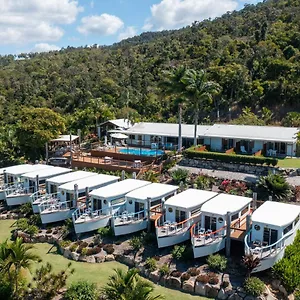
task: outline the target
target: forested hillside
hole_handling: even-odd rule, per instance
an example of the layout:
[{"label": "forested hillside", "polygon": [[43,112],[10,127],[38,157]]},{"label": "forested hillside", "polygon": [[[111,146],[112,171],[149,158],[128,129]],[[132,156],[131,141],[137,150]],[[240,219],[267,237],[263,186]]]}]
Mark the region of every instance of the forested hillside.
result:
[{"label": "forested hillside", "polygon": [[[2,128],[0,144],[0,148],[8,134],[18,140],[16,133],[22,107],[49,108],[62,115],[66,122],[66,128],[74,130],[81,128],[85,133],[94,128],[95,124],[111,118],[121,118],[129,116],[132,120],[146,120],[175,122],[177,117],[177,107],[172,98],[163,96],[159,88],[159,83],[164,79],[163,70],[169,70],[175,66],[184,65],[189,68],[206,70],[209,79],[218,83],[223,89],[211,105],[206,107],[201,113],[200,122],[214,122],[216,118],[216,110],[219,109],[221,120],[228,120],[230,109],[233,117],[247,105],[254,112],[260,114],[263,107],[270,108],[274,115],[273,122],[280,122],[287,112],[300,110],[300,0],[270,0],[256,5],[246,5],[244,9],[238,12],[229,13],[212,21],[196,22],[191,26],[178,30],[149,33],[123,41],[110,47],[73,48],[69,47],[56,52],[24,55],[25,59],[15,60],[13,55],[0,57],[0,122]],[[184,122],[193,122],[191,110],[187,104],[184,110]]]}]

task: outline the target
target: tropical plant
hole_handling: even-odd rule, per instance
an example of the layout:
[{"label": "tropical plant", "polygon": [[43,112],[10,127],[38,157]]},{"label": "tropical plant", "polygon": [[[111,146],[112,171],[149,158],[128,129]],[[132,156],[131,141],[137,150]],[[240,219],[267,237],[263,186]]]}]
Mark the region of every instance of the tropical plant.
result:
[{"label": "tropical plant", "polygon": [[173,180],[175,184],[179,184],[181,182],[185,183],[186,182],[189,175],[189,171],[185,169],[179,168],[175,170],[171,173],[172,179]]},{"label": "tropical plant", "polygon": [[247,276],[249,277],[252,271],[259,266],[260,262],[260,259],[252,254],[249,254],[242,257],[242,263],[246,269],[247,271]]},{"label": "tropical plant", "polygon": [[197,130],[199,114],[200,110],[204,110],[206,107],[210,106],[213,102],[213,97],[221,91],[220,85],[212,81],[208,81],[206,73],[203,69],[198,71],[191,69],[187,69],[182,80],[186,87],[188,97],[192,108],[194,113],[194,145],[197,145]]},{"label": "tropical plant", "polygon": [[182,245],[175,245],[172,251],[171,250],[171,255],[173,260],[180,260],[183,256],[185,249],[186,251],[186,246]]},{"label": "tropical plant", "polygon": [[101,291],[105,299],[110,300],[120,300],[124,299],[129,300],[148,300],[163,299],[162,295],[152,296],[152,294],[154,289],[152,284],[146,281],[139,277],[137,269],[129,269],[126,273],[120,269],[115,269],[115,273],[111,276],[110,275],[109,281],[106,285]]},{"label": "tropical plant", "polygon": [[170,273],[170,269],[168,265],[167,264],[163,264],[159,269],[159,271],[162,276],[167,275]]},{"label": "tropical plant", "polygon": [[265,286],[264,284],[259,278],[255,277],[249,277],[245,279],[244,286],[245,292],[255,297],[256,297],[260,296],[263,292],[265,288]]},{"label": "tropical plant", "polygon": [[21,205],[20,209],[20,213],[26,216],[32,214],[33,214],[32,204],[30,203],[25,203]]},{"label": "tropical plant", "polygon": [[214,183],[215,183],[215,179],[214,178],[207,175],[200,175],[195,179],[195,183],[197,187],[197,189],[206,190],[211,189]]},{"label": "tropical plant", "polygon": [[216,255],[209,255],[207,259],[207,262],[209,266],[209,268],[223,272],[226,268],[227,264],[227,259],[219,254],[214,254]]},{"label": "tropical plant", "polygon": [[98,294],[97,286],[93,283],[86,281],[80,281],[72,284],[71,285],[68,289],[64,296],[64,300],[97,300],[99,292]]},{"label": "tropical plant", "polygon": [[269,173],[267,176],[263,176],[259,178],[258,185],[259,190],[263,196],[265,194],[265,198],[269,198],[266,196],[272,196],[273,199],[279,201],[288,200],[292,195],[292,191],[290,186],[282,175]]},{"label": "tropical plant", "polygon": [[145,262],[145,266],[147,270],[148,269],[151,272],[155,271],[157,268],[157,263],[155,259],[150,257],[148,257]]},{"label": "tropical plant", "polygon": [[143,180],[149,181],[153,183],[157,182],[159,181],[158,176],[159,175],[155,172],[151,170],[148,171],[143,174]]},{"label": "tropical plant", "polygon": [[111,227],[101,227],[103,228],[99,228],[97,231],[97,232],[102,238],[107,237],[111,237],[113,235],[113,231]]},{"label": "tropical plant", "polygon": [[130,239],[129,244],[132,248],[134,252],[134,256],[135,258],[137,253],[143,246],[143,241],[142,236],[135,236]]}]

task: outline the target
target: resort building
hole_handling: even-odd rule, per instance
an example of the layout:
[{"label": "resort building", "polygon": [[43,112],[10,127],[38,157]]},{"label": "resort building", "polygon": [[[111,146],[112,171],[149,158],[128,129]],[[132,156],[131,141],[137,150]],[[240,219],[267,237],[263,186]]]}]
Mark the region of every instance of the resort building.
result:
[{"label": "resort building", "polygon": [[92,231],[109,225],[113,214],[117,213],[120,208],[124,205],[125,201],[125,195],[130,192],[137,189],[145,186],[151,184],[151,182],[133,179],[127,179],[122,181],[114,183],[108,186],[93,190],[89,195],[90,199],[89,201],[89,205],[84,204],[77,208],[72,215],[72,217],[76,234]]},{"label": "resort building", "polygon": [[293,242],[297,232],[300,228],[300,206],[277,202],[265,201],[258,209],[253,212],[252,219],[252,228],[245,238],[245,254],[252,254],[260,259],[260,265],[253,270],[253,273],[265,270],[272,267],[277,261],[281,259],[284,255],[285,248]]},{"label": "resort building", "polygon": [[[72,217],[72,213],[75,211],[79,204],[79,202],[86,203],[86,195],[91,191],[98,188],[117,182],[120,178],[116,176],[107,175],[103,174],[95,174],[95,175],[63,184],[64,185],[59,186],[57,194],[52,194],[48,199],[42,202],[38,206],[41,218],[42,223],[45,224],[61,221],[65,220]],[[88,214],[88,208],[87,211]]]},{"label": "resort building", "polygon": [[218,194],[214,192],[195,189],[188,189],[170,198],[164,202],[163,209],[163,213],[161,217],[157,218],[155,224],[158,247],[160,248],[174,245],[190,239],[190,227],[197,222],[200,221],[201,212],[201,208],[204,203],[218,195]]},{"label": "resort building", "polygon": [[125,196],[125,203],[114,213],[113,218],[113,224],[114,232],[116,236],[123,235],[136,232],[147,228],[150,224],[152,214],[154,218],[160,215],[162,206],[162,202],[166,201],[170,197],[175,195],[179,187],[165,184],[156,183],[152,183],[133,191],[129,193]]}]

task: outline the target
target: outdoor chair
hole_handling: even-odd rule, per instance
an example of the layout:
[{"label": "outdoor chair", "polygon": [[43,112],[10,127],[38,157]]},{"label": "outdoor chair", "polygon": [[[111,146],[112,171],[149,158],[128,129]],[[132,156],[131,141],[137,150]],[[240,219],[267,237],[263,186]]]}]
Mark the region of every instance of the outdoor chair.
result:
[{"label": "outdoor chair", "polygon": [[200,235],[201,236],[205,234],[205,228],[200,228],[198,231],[198,235]]},{"label": "outdoor chair", "polygon": [[246,154],[247,152],[244,146],[241,146],[240,149],[241,153]]}]

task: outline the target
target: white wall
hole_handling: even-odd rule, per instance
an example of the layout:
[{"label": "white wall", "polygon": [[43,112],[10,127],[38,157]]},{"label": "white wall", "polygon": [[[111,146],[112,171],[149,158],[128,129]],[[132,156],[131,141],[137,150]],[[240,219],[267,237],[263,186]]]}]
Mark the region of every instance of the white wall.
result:
[{"label": "white wall", "polygon": [[211,149],[214,151],[221,151],[222,149],[222,138],[214,137],[212,138],[211,139]]},{"label": "white wall", "polygon": [[287,144],[287,155],[290,156],[295,157],[296,155],[296,143],[292,144]]},{"label": "white wall", "polygon": [[[252,223],[251,240],[254,241],[263,241],[263,236],[264,228],[267,227],[271,229],[278,230],[278,238],[279,240],[282,236],[283,232],[283,228],[278,227],[270,225],[266,225],[261,223],[254,222]],[[255,225],[261,226],[259,230],[254,229]]]}]

